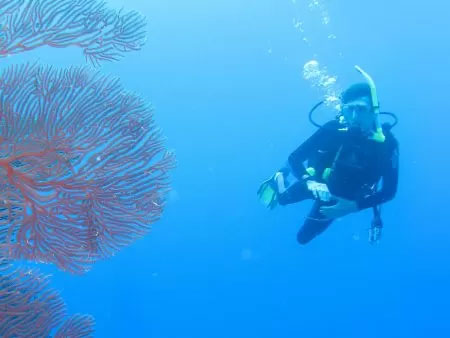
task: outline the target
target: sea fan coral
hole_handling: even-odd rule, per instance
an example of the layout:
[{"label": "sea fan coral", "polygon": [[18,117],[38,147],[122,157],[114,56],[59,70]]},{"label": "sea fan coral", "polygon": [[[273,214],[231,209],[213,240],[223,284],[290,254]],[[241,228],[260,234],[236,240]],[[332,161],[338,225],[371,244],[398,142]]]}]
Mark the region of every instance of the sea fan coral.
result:
[{"label": "sea fan coral", "polygon": [[137,96],[124,91],[117,79],[90,73],[87,69],[77,68],[58,70],[46,67],[28,64],[8,68],[0,78],[0,242],[7,250],[8,257],[57,264],[60,268],[75,273],[85,273],[96,259],[110,256],[122,247],[148,232],[151,224],[159,219],[163,209],[168,186],[168,171],[174,164],[173,156],[165,150],[159,130],[155,126],[151,108]]},{"label": "sea fan coral", "polygon": [[47,337],[59,327],[54,337],[92,337],[94,321],[91,316],[78,314],[68,318],[63,322],[66,315],[65,305],[58,293],[48,287],[48,278],[34,270],[30,269],[23,269],[12,270],[8,261],[4,258],[0,256],[0,337]]},{"label": "sea fan coral", "polygon": [[145,41],[145,27],[146,23],[144,17],[133,11],[125,13],[106,8],[105,3],[97,0],[0,0],[0,56],[7,56],[24,52],[43,46],[56,47],[60,48],[72,46],[80,47],[89,61],[95,65],[104,60],[110,61],[120,59],[124,52],[139,50]]}]

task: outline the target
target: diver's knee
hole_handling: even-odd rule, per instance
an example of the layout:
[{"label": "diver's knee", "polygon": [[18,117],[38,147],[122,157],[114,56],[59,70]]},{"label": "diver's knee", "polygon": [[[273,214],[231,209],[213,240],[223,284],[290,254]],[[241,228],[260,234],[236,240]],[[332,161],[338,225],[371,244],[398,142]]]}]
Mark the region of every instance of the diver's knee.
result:
[{"label": "diver's knee", "polygon": [[301,245],[305,245],[309,243],[314,237],[315,236],[311,236],[302,232],[298,232],[297,237],[297,242]]}]

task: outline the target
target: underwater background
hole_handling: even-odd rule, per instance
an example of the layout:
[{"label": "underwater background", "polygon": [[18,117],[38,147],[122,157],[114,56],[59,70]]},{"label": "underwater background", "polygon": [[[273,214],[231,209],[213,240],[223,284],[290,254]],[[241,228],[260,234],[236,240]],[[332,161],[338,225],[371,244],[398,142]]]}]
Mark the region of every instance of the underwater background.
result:
[{"label": "underwater background", "polygon": [[[84,276],[65,274],[50,266],[40,267],[43,271],[54,274],[50,285],[61,292],[70,313],[88,313],[96,317],[96,337],[146,337],[169,338],[236,337],[449,337],[450,268],[449,173],[449,142],[450,39],[448,27],[450,3],[414,1],[300,0],[175,0],[167,1],[109,0],[108,6],[139,11],[149,19],[148,40],[142,51],[131,54],[119,62],[101,65],[102,72],[120,77],[123,85],[153,103],[156,120],[167,138],[166,144],[176,152],[178,166],[172,173],[172,190],[165,212],[150,234],[110,259],[98,263]],[[307,246],[297,245],[296,234],[310,206],[310,201],[268,212],[257,200],[256,191],[260,183],[283,165],[291,151],[316,130],[308,121],[308,110],[331,90],[342,89],[363,79],[353,68],[357,63],[375,78],[383,111],[394,111],[401,121],[393,131],[400,143],[400,184],[397,197],[383,208],[384,236],[379,245],[369,245],[366,234],[371,220],[371,210],[349,216],[337,222]],[[85,64],[79,50],[46,48],[2,60],[2,68],[9,64],[35,60],[61,67]],[[319,86],[304,74],[304,64],[317,60],[328,82]],[[324,119],[333,117],[333,112],[324,113]]]}]

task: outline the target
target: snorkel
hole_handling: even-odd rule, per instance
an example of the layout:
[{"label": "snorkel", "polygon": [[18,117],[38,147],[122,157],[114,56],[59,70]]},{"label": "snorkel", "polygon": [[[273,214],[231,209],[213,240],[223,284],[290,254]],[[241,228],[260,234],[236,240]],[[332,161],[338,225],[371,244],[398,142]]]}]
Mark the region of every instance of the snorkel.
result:
[{"label": "snorkel", "polygon": [[385,137],[380,121],[380,107],[378,99],[376,87],[375,83],[370,75],[363,70],[362,68],[355,64],[355,69],[365,78],[370,88],[371,95],[372,101],[372,105],[375,116],[374,118],[375,122],[375,127],[376,129],[371,138],[375,141],[381,143],[385,141]]}]

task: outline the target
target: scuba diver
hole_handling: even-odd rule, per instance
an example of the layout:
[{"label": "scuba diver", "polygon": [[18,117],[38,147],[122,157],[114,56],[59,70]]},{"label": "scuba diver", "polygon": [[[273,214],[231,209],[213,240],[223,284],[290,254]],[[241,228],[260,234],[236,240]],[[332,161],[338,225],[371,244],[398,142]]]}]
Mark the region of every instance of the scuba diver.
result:
[{"label": "scuba diver", "polygon": [[[354,66],[365,78],[367,82],[354,84],[342,93],[340,111],[336,119],[329,122],[322,126],[314,122],[311,115],[323,102],[316,105],[310,112],[310,121],[320,129],[302,144],[289,156],[287,165],[262,184],[258,191],[259,198],[267,208],[272,209],[278,205],[287,205],[309,199],[316,200],[303,225],[298,232],[297,239],[300,244],[306,244],[329,227],[335,219],[368,208],[373,208],[374,216],[369,233],[369,242],[374,243],[379,242],[383,224],[381,218],[381,204],[393,199],[397,191],[398,179],[398,161],[399,157],[398,142],[390,130],[398,123],[395,114],[380,112],[379,104],[375,84],[371,77],[359,67]],[[396,119],[393,124],[380,124],[380,114],[388,115]],[[288,184],[289,176],[293,176],[295,182]]]}]

